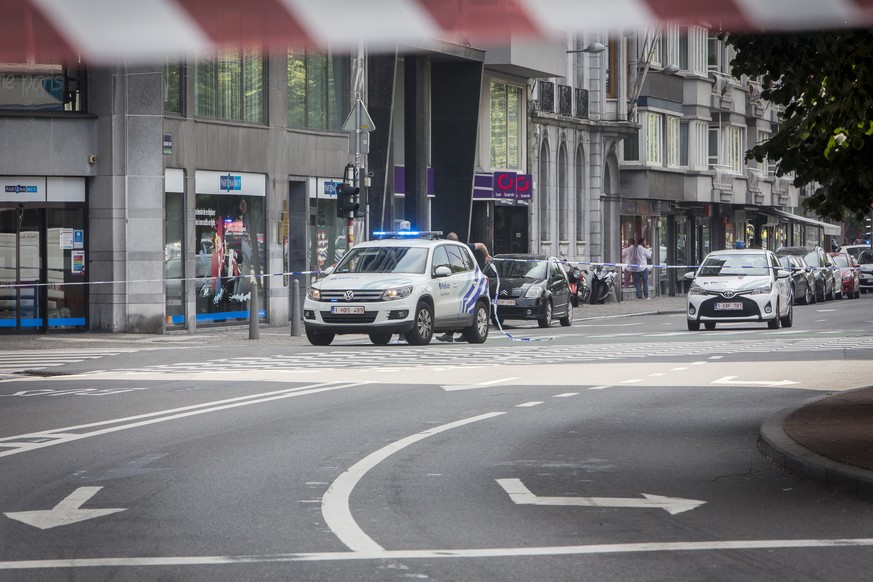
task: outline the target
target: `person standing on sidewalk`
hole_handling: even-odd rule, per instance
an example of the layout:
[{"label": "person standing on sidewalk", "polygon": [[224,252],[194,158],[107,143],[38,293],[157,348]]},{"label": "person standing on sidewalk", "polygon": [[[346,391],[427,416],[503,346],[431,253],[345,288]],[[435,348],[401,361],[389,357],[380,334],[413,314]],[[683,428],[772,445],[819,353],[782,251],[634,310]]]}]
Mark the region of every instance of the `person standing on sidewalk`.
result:
[{"label": "person standing on sidewalk", "polygon": [[[475,255],[477,251],[482,253],[484,261],[483,266],[491,262],[492,258],[485,244],[480,242],[475,242],[466,244]],[[455,340],[453,332],[448,332],[435,338],[439,341],[448,342],[459,341],[461,339]],[[446,236],[447,240],[455,241],[459,241],[458,235],[454,232],[451,232]]]},{"label": "person standing on sidewalk", "polygon": [[630,246],[625,249],[627,253],[627,269],[632,275],[634,287],[637,299],[650,299],[648,285],[648,261],[652,256],[652,251],[646,244],[645,239],[641,237],[637,242],[631,239]]}]

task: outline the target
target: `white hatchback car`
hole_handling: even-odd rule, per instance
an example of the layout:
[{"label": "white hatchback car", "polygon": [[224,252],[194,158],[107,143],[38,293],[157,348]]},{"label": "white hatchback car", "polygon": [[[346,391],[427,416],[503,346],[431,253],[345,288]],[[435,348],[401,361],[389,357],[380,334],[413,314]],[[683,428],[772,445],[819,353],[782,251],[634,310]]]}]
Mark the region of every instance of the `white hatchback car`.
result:
[{"label": "white hatchback car", "polygon": [[314,345],[329,345],[337,334],[368,334],[371,341],[378,345],[388,344],[393,333],[402,333],[409,344],[422,345],[429,343],[435,332],[461,331],[465,339],[472,343],[482,343],[487,340],[490,312],[488,280],[479,268],[469,247],[460,242],[431,238],[413,238],[407,235],[360,243],[347,252],[327,276],[317,281],[309,288],[303,310],[303,321],[308,340]]},{"label": "white hatchback car", "polygon": [[759,249],[718,250],[709,254],[696,272],[685,274],[692,282],[687,297],[687,325],[689,330],[698,331],[702,322],[707,330],[715,329],[717,322],[766,321],[770,329],[776,329],[781,325],[790,328],[793,324],[793,302],[789,271],[782,268],[775,254],[771,251]]}]

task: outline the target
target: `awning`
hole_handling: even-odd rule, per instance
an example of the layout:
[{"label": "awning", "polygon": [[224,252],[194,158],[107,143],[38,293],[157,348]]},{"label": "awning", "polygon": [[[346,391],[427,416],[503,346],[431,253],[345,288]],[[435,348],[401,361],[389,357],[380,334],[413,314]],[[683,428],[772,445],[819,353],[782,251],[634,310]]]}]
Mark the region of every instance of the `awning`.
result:
[{"label": "awning", "polygon": [[774,208],[759,209],[763,213],[769,215],[786,219],[792,222],[796,222],[811,226],[822,227],[825,235],[834,235],[838,236],[842,234],[842,230],[840,226],[797,215]]},{"label": "awning", "polygon": [[478,46],[504,41],[508,34],[538,38],[566,38],[567,33],[624,29],[665,23],[698,24],[720,30],[814,30],[832,28],[873,26],[873,0],[402,0],[245,0],[3,0],[0,4],[0,63],[49,63],[81,56],[90,62],[161,61],[168,56],[189,56],[228,46],[262,46],[279,50],[289,46],[327,46],[355,50],[360,42],[373,46],[433,39]]}]

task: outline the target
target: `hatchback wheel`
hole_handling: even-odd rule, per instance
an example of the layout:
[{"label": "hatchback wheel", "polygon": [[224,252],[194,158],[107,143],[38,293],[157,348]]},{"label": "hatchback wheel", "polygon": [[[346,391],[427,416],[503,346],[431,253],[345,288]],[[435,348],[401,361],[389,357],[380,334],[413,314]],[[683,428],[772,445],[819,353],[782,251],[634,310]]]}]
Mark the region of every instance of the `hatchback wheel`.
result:
[{"label": "hatchback wheel", "polygon": [[777,301],[776,308],[774,312],[774,316],[773,319],[767,321],[768,329],[778,329],[780,324],[780,307]]},{"label": "hatchback wheel", "polygon": [[788,313],[782,318],[780,322],[782,327],[789,328],[793,326],[793,305],[789,304]]},{"label": "hatchback wheel", "polygon": [[687,326],[689,331],[698,331],[700,328],[700,322],[697,321],[687,320]]},{"label": "hatchback wheel", "polygon": [[572,325],[573,317],[573,306],[568,302],[567,309],[567,315],[559,320],[561,326],[567,327]]},{"label": "hatchback wheel", "polygon": [[705,322],[704,325],[706,330],[714,330],[716,327],[716,322]]},{"label": "hatchback wheel", "polygon": [[544,309],[544,313],[542,318],[538,320],[538,324],[540,328],[546,328],[550,327],[553,313],[553,309],[551,301],[547,299]]}]

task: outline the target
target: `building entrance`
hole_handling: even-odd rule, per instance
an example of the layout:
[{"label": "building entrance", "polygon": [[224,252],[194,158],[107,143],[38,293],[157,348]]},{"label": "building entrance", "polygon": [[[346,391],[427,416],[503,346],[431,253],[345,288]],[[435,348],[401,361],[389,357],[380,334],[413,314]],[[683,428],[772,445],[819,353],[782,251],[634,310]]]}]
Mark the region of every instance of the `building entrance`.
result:
[{"label": "building entrance", "polygon": [[14,207],[0,207],[0,333],[42,332],[53,329],[87,329],[87,285],[85,237],[85,211],[83,206],[63,205],[52,207],[19,204]]}]

